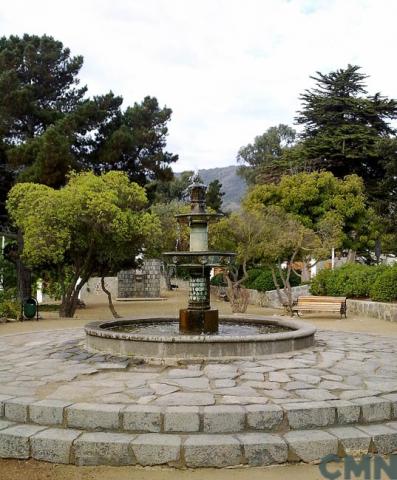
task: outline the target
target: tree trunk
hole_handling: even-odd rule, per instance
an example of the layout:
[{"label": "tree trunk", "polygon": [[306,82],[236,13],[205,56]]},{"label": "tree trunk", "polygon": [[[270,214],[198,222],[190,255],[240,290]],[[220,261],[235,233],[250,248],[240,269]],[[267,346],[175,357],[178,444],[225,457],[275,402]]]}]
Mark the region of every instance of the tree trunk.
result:
[{"label": "tree trunk", "polygon": [[305,259],[303,262],[303,266],[301,274],[301,281],[304,282],[309,282],[311,278],[310,265],[311,261],[310,259],[306,261]]},{"label": "tree trunk", "polygon": [[172,290],[171,276],[169,272],[169,269],[167,265],[164,265],[163,268],[163,273],[166,285],[167,290],[170,291]]},{"label": "tree trunk", "polygon": [[86,283],[87,279],[83,281],[83,279],[79,282],[75,279],[71,284],[65,293],[62,297],[62,301],[59,312],[59,317],[73,318],[78,302],[78,296],[82,286]]},{"label": "tree trunk", "polygon": [[284,303],[281,293],[280,285],[279,285],[274,269],[274,267],[270,267],[271,272],[272,276],[273,282],[276,288],[277,295],[280,305],[283,305]]},{"label": "tree trunk", "polygon": [[73,318],[77,305],[79,291],[74,290],[70,295],[65,295],[65,296],[62,301],[59,312],[59,317],[72,318]]},{"label": "tree trunk", "polygon": [[[233,313],[245,313],[247,309],[248,305],[249,296],[248,292],[246,288],[241,287],[241,283],[248,277],[244,263],[243,265],[244,274],[243,279],[237,280],[238,276],[238,271],[234,272],[230,272],[227,274],[223,274],[228,286],[227,289],[227,293],[231,307]],[[234,275],[234,280],[230,279],[230,274]]]},{"label": "tree trunk", "polygon": [[347,257],[347,263],[355,263],[356,259],[356,254],[357,252],[355,250],[349,249]]},{"label": "tree trunk", "polygon": [[109,308],[114,318],[122,318],[116,311],[113,304],[112,299],[111,293],[110,291],[106,289],[105,282],[105,278],[103,275],[101,278],[101,285],[102,289],[106,294],[108,298],[108,302]]},{"label": "tree trunk", "polygon": [[31,275],[31,270],[26,267],[22,261],[21,257],[23,250],[23,235],[21,231],[22,230],[18,230],[17,240],[18,250],[18,254],[16,262],[17,281],[18,289],[18,295],[21,302],[25,302],[29,298],[32,296]]}]

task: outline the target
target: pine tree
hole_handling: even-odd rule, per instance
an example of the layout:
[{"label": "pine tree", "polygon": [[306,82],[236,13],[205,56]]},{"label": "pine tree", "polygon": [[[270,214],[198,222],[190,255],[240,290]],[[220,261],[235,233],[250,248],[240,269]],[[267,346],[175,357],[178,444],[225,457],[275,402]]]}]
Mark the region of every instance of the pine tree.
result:
[{"label": "pine tree", "polygon": [[296,118],[296,122],[304,127],[301,137],[303,141],[303,152],[307,158],[313,160],[316,167],[330,171],[339,178],[354,173],[363,178],[369,198],[379,211],[383,209],[385,200],[389,204],[391,190],[396,190],[397,178],[391,178],[388,174],[396,160],[396,153],[386,147],[385,142],[395,139],[395,131],[389,122],[397,118],[397,101],[383,96],[379,92],[369,96],[365,86],[366,75],[360,72],[360,67],[348,65],[346,69],[341,69],[325,74],[317,72],[317,76],[310,77],[316,82],[316,87],[301,94],[302,108]]},{"label": "pine tree", "polygon": [[206,201],[207,207],[211,208],[217,212],[221,212],[223,200],[222,197],[226,194],[222,190],[222,185],[218,179],[216,179],[209,183],[206,194]]}]

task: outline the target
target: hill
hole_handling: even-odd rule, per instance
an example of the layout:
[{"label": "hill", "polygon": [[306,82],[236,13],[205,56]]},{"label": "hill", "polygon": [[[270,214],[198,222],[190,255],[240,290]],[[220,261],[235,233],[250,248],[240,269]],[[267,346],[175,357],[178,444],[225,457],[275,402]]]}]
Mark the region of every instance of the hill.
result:
[{"label": "hill", "polygon": [[205,184],[207,185],[214,180],[219,180],[222,185],[222,190],[225,194],[223,198],[223,211],[232,211],[238,209],[240,206],[240,201],[246,191],[247,187],[246,182],[236,173],[238,168],[235,164],[231,166],[199,170],[199,174]]}]

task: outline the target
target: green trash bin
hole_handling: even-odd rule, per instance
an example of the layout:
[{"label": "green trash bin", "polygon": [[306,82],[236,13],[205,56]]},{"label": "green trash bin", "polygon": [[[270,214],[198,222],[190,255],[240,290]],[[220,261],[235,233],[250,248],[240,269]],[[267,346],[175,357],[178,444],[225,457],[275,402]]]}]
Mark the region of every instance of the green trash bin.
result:
[{"label": "green trash bin", "polygon": [[24,302],[23,307],[23,314],[25,318],[30,319],[34,318],[36,315],[38,320],[38,308],[37,301],[33,298],[29,298]]}]

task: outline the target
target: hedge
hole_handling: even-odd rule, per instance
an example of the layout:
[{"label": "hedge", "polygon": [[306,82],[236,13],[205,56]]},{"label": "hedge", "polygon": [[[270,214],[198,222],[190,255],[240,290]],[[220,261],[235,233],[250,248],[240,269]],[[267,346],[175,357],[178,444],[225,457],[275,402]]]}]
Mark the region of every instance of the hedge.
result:
[{"label": "hedge", "polygon": [[[261,268],[263,269],[253,269],[248,272],[249,277],[245,282],[245,286],[259,291],[264,291],[275,290],[276,288],[274,284],[272,274],[270,269]],[[298,276],[292,272],[290,276],[290,282],[291,286],[295,286],[300,285],[301,282]],[[282,281],[280,275],[278,271],[276,271],[276,276],[281,287],[282,285]]]},{"label": "hedge", "polygon": [[314,295],[345,296],[348,298],[370,298],[375,301],[392,301],[397,299],[397,266],[390,267],[382,265],[378,266],[371,266],[359,264],[350,264],[350,263],[333,270],[325,269],[320,271],[313,279],[311,283],[310,292]]},{"label": "hedge", "polygon": [[375,301],[386,302],[392,302],[397,300],[397,265],[384,270],[375,280],[370,289],[370,295],[371,299]]}]

